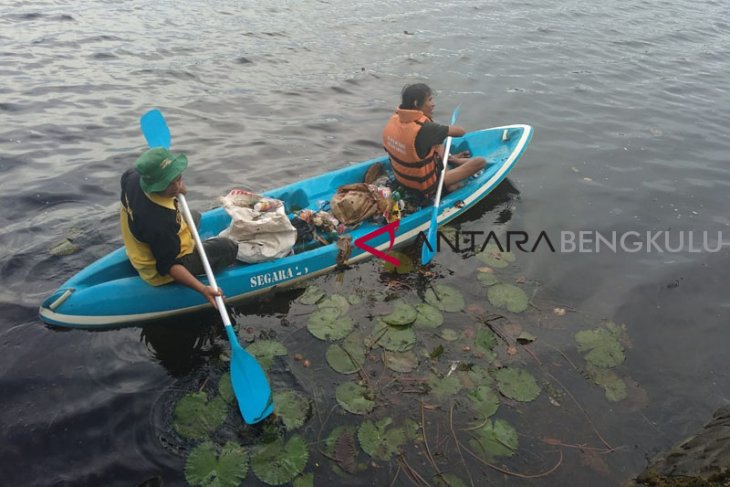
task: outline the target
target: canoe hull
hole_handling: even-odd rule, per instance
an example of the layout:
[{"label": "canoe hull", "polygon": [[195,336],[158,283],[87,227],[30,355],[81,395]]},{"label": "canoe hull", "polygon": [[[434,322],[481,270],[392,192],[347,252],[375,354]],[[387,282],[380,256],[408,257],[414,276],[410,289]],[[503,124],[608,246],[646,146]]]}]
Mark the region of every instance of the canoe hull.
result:
[{"label": "canoe hull", "polygon": [[[210,306],[199,293],[176,283],[158,287],[149,286],[138,277],[121,248],[96,261],[70,279],[42,303],[39,316],[44,322],[59,326],[91,329],[135,325],[205,309]],[[458,217],[490,193],[506,176],[524,151],[532,136],[532,128],[526,125],[511,125],[469,133],[464,137],[454,139],[452,151],[470,150],[473,155],[486,157],[488,165],[483,174],[470,180],[464,187],[443,197],[438,222],[442,225]],[[304,280],[329,272],[336,267],[337,249],[334,243],[270,262],[234,265],[216,275],[217,283],[224,291],[228,302],[238,301],[297,284]],[[343,184],[362,181],[368,167],[377,162],[388,164],[386,157],[381,157],[264,193],[285,201],[288,208],[317,208],[320,201],[326,201]],[[429,228],[432,206],[403,217],[395,237],[395,246],[407,244]],[[215,236],[228,225],[230,219],[221,207],[203,214],[200,225],[201,238]],[[368,245],[385,252],[391,244],[386,233],[368,241]],[[379,228],[376,224],[367,222],[352,232],[353,241]],[[373,256],[354,245],[347,264],[353,264]]]}]

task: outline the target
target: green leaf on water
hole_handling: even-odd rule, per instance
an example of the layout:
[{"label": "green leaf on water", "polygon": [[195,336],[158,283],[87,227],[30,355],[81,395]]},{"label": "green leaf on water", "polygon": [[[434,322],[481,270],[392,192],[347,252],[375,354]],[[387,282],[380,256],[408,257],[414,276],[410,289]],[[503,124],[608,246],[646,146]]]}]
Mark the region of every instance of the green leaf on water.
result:
[{"label": "green leaf on water", "polygon": [[403,352],[394,352],[386,351],[384,354],[386,363],[388,368],[396,372],[406,373],[411,372],[417,368],[418,364],[418,359],[415,353],[411,351]]},{"label": "green leaf on water", "polygon": [[474,390],[468,393],[467,396],[470,400],[473,408],[479,413],[482,419],[489,417],[496,413],[499,406],[499,395],[489,386],[481,385]]},{"label": "green leaf on water", "polygon": [[489,329],[482,328],[477,331],[475,339],[475,346],[485,352],[490,352],[498,343],[496,335]]},{"label": "green leaf on water", "polygon": [[489,243],[482,252],[476,254],[477,258],[489,266],[496,268],[506,268],[510,263],[515,261],[515,255],[511,252],[501,251],[498,245]]},{"label": "green leaf on water", "polygon": [[273,393],[273,400],[275,407],[275,412],[282,420],[286,429],[290,431],[300,427],[304,424],[310,415],[312,406],[310,400],[303,395],[295,391],[282,391]]},{"label": "green leaf on water", "polygon": [[406,434],[404,428],[386,428],[391,424],[392,419],[388,417],[375,422],[367,420],[363,422],[358,431],[358,439],[363,450],[374,459],[386,462],[393,456],[406,441]]},{"label": "green leaf on water", "polygon": [[209,402],[206,392],[198,392],[185,395],[175,406],[174,415],[174,425],[175,429],[181,436],[191,439],[205,439],[219,427],[223,424],[228,412],[228,406],[225,400],[221,396],[217,396]]},{"label": "green leaf on water", "polygon": [[497,419],[493,421],[489,421],[481,428],[475,431],[475,438],[471,439],[469,443],[475,453],[484,455],[489,462],[496,457],[511,457],[515,452],[518,446],[518,438],[516,430],[507,422],[501,419]]},{"label": "green leaf on water", "polygon": [[348,316],[341,316],[339,308],[331,307],[327,307],[313,312],[308,319],[307,328],[313,336],[321,340],[328,341],[335,341],[345,337],[354,329],[353,319]]},{"label": "green leaf on water", "polygon": [[518,343],[523,344],[527,344],[532,342],[536,340],[537,338],[536,336],[528,332],[523,331],[520,334],[516,339]]},{"label": "green leaf on water", "polygon": [[268,370],[273,363],[275,356],[286,356],[288,352],[285,346],[280,341],[260,339],[252,343],[246,347],[246,350],[258,360],[264,370]]},{"label": "green leaf on water", "polygon": [[460,478],[453,474],[447,473],[442,473],[436,476],[436,482],[434,485],[437,487],[466,487],[466,485]]},{"label": "green leaf on water", "polygon": [[540,388],[533,375],[523,369],[512,367],[506,367],[496,371],[496,378],[500,393],[511,399],[524,402],[528,402],[537,398],[540,393]]},{"label": "green leaf on water", "polygon": [[228,404],[232,403],[235,397],[232,387],[232,384],[230,378],[230,373],[226,371],[221,377],[219,381],[218,389],[221,399],[222,397]]},{"label": "green leaf on water", "polygon": [[216,455],[215,446],[210,442],[204,442],[193,449],[186,460],[185,469],[185,476],[188,483],[193,486],[212,487],[237,487],[242,484],[248,474],[248,457],[245,451],[238,445],[232,442],[227,442],[221,451],[220,455]]},{"label": "green leaf on water", "polygon": [[363,415],[371,412],[375,406],[375,402],[372,394],[366,386],[350,382],[346,382],[338,386],[336,390],[336,398],[338,403],[346,410],[351,413]]},{"label": "green leaf on water", "polygon": [[603,327],[599,327],[592,330],[583,330],[576,333],[575,338],[579,352],[585,352],[585,358],[589,363],[602,368],[612,368],[622,363],[625,358],[624,349],[619,341],[620,331],[613,329]]},{"label": "green leaf on water", "polygon": [[473,366],[467,373],[467,378],[476,386],[484,386],[492,384],[494,381],[493,377],[489,373],[489,372],[486,368],[478,366]]},{"label": "green leaf on water", "polygon": [[491,286],[498,283],[499,281],[496,275],[492,272],[478,272],[477,278],[480,283],[485,286]]},{"label": "green leaf on water", "polygon": [[529,300],[525,292],[518,287],[511,284],[506,284],[502,283],[491,286],[488,290],[488,298],[491,304],[499,308],[504,308],[513,313],[520,313],[526,310],[529,304]]},{"label": "green leaf on water", "polygon": [[349,304],[354,306],[357,305],[361,304],[362,300],[362,296],[355,294],[351,294],[347,296],[347,300]]},{"label": "green leaf on water", "polygon": [[461,338],[461,334],[455,330],[454,330],[450,328],[444,328],[441,332],[441,336],[444,340],[449,341],[453,341],[457,340]]},{"label": "green leaf on water", "polygon": [[440,344],[434,348],[429,354],[429,357],[433,359],[437,359],[444,353],[444,349],[443,345]]},{"label": "green leaf on water", "polygon": [[417,313],[417,317],[414,326],[425,328],[435,328],[440,327],[444,320],[443,315],[439,309],[426,303],[422,303],[415,306]]},{"label": "green leaf on water", "polygon": [[307,446],[303,438],[298,435],[294,435],[285,444],[283,438],[279,438],[273,442],[259,446],[253,452],[251,456],[251,467],[258,478],[269,485],[281,485],[291,481],[304,471],[309,457]]},{"label": "green leaf on water", "polygon": [[404,352],[414,348],[416,341],[416,336],[414,331],[410,328],[398,328],[390,326],[380,320],[379,319],[374,328],[372,336],[376,340],[376,344],[387,350],[395,352]]},{"label": "green leaf on water", "polygon": [[431,374],[428,383],[430,387],[430,392],[440,399],[456,394],[462,387],[461,383],[455,374],[441,378],[434,374]]},{"label": "green leaf on water", "polygon": [[292,487],[314,487],[314,473],[308,473],[300,476],[296,478],[292,481]]},{"label": "green leaf on water", "polygon": [[358,462],[357,464],[358,451],[356,443],[357,431],[356,427],[351,425],[343,426],[341,425],[332,430],[325,441],[324,449],[327,457],[333,460],[332,467],[333,471],[341,476],[354,473],[358,470]]},{"label": "green leaf on water", "polygon": [[412,324],[416,319],[418,315],[416,308],[406,303],[400,299],[398,299],[393,302],[394,306],[393,311],[389,314],[383,317],[382,320],[389,325],[396,326],[406,326]]},{"label": "green leaf on water", "polygon": [[325,297],[326,293],[315,285],[313,285],[308,287],[302,295],[301,294],[297,300],[300,304],[308,305],[313,305],[318,303],[321,299]]},{"label": "green leaf on water", "polygon": [[333,344],[328,347],[326,353],[326,358],[329,365],[336,371],[343,374],[351,374],[357,372],[361,367],[365,360],[365,351],[363,335],[356,331],[346,337],[341,344]]},{"label": "green leaf on water", "polygon": [[338,310],[340,315],[344,315],[348,312],[350,305],[348,299],[344,296],[337,294],[333,294],[328,296],[321,300],[318,304],[318,309],[323,310],[329,308],[333,308]]},{"label": "green leaf on water", "polygon": [[440,284],[428,289],[425,294],[425,299],[427,303],[443,311],[450,312],[458,312],[463,310],[465,306],[464,298],[460,291],[451,286]]},{"label": "green leaf on water", "polygon": [[612,402],[617,402],[626,398],[628,394],[627,395],[626,383],[616,374],[613,371],[593,366],[588,363],[587,371],[593,381],[604,389],[606,398]]}]

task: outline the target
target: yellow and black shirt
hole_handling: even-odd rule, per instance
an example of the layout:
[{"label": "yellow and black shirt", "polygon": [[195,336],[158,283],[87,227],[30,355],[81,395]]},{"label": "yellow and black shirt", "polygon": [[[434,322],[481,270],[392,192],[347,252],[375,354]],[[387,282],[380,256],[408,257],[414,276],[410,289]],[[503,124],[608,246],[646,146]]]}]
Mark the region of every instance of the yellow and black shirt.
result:
[{"label": "yellow and black shirt", "polygon": [[165,284],[174,281],[168,273],[173,264],[179,263],[180,258],[193,252],[195,244],[191,233],[177,206],[177,199],[165,197],[155,193],[147,194],[140,187],[139,176],[134,169],[129,169],[121,177],[121,202],[120,219],[122,235],[129,260],[144,280],[154,286]]}]

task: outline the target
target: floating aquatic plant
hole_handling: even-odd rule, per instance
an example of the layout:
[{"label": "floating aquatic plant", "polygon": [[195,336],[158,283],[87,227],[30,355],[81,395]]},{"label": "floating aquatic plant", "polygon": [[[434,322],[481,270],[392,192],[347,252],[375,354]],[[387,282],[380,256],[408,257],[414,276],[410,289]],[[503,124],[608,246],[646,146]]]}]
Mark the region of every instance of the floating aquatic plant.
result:
[{"label": "floating aquatic plant", "polygon": [[431,393],[440,399],[456,394],[462,387],[462,385],[457,376],[453,374],[441,378],[434,374],[431,374],[428,383]]},{"label": "floating aquatic plant", "polygon": [[345,337],[352,331],[354,326],[352,318],[348,316],[341,316],[340,309],[333,307],[327,307],[316,311],[310,315],[307,325],[307,329],[318,339],[328,341],[335,341]]},{"label": "floating aquatic plant", "polygon": [[499,406],[499,397],[492,387],[485,385],[480,385],[475,390],[468,393],[467,396],[470,400],[473,407],[479,414],[483,418],[487,418],[495,414]]},{"label": "floating aquatic plant", "polygon": [[391,250],[389,253],[390,256],[395,258],[400,261],[400,265],[396,266],[386,261],[383,265],[383,270],[386,272],[395,272],[398,274],[406,274],[412,272],[414,268],[413,260],[408,255],[398,251]]},{"label": "floating aquatic plant", "polygon": [[506,421],[499,419],[493,421],[489,421],[482,427],[474,431],[475,437],[469,442],[474,452],[483,454],[489,461],[497,457],[512,457],[518,446],[518,438],[516,430]]},{"label": "floating aquatic plant", "polygon": [[609,401],[616,402],[623,400],[627,397],[627,390],[625,381],[612,371],[594,366],[589,363],[587,367],[587,372],[593,381],[604,389],[605,395]]},{"label": "floating aquatic plant", "polygon": [[540,393],[540,388],[533,375],[523,369],[512,367],[504,367],[495,373],[500,393],[511,399],[524,402],[528,402],[537,398]]},{"label": "floating aquatic plant", "polygon": [[400,447],[406,443],[406,431],[402,428],[386,428],[393,422],[389,416],[376,422],[373,422],[368,420],[364,421],[358,430],[358,438],[360,445],[365,452],[374,459],[385,462],[389,461],[392,456],[397,453]]},{"label": "floating aquatic plant", "polygon": [[218,385],[218,389],[220,396],[226,403],[231,404],[235,397],[232,387],[232,384],[230,378],[230,373],[226,371],[221,377]]},{"label": "floating aquatic plant", "polygon": [[273,442],[257,447],[251,455],[251,467],[258,478],[269,485],[281,485],[291,481],[296,477],[301,474],[306,466],[309,456],[308,448],[303,438],[298,435],[294,435],[285,443],[283,438],[279,438]]},{"label": "floating aquatic plant", "polygon": [[327,349],[326,354],[327,363],[338,373],[347,374],[354,373],[360,369],[365,360],[365,351],[363,337],[359,332],[355,331],[346,337],[343,342],[330,345]]},{"label": "floating aquatic plant", "polygon": [[302,295],[300,295],[297,301],[302,304],[309,305],[313,305],[318,303],[321,299],[325,297],[326,293],[315,285],[313,285],[308,287]]},{"label": "floating aquatic plant", "polygon": [[254,342],[247,346],[246,350],[255,357],[256,357],[264,370],[268,370],[273,363],[275,356],[286,356],[288,352],[285,346],[278,341],[261,339]]},{"label": "floating aquatic plant", "polygon": [[306,422],[311,412],[311,401],[303,395],[295,391],[281,391],[273,393],[273,400],[275,407],[275,412],[282,420],[286,429],[290,431],[300,427]]},{"label": "floating aquatic plant", "polygon": [[292,481],[292,487],[314,487],[314,473],[308,473],[300,476],[296,478]]},{"label": "floating aquatic plant", "polygon": [[355,294],[351,294],[347,296],[347,300],[349,304],[354,306],[360,304],[362,301],[362,297],[359,295]]},{"label": "floating aquatic plant", "polygon": [[389,369],[396,372],[405,373],[411,372],[417,368],[418,364],[418,357],[412,351],[402,352],[394,352],[386,351],[384,354],[386,364]]},{"label": "floating aquatic plant", "polygon": [[489,329],[481,328],[476,332],[475,341],[474,340],[475,346],[485,352],[490,352],[496,347],[497,343],[497,338],[495,334]]},{"label": "floating aquatic plant", "polygon": [[193,449],[186,460],[185,469],[185,476],[188,483],[194,486],[211,487],[237,487],[242,484],[248,473],[248,457],[245,451],[238,445],[232,442],[226,443],[219,455],[216,455],[215,446],[210,442],[204,442]]},{"label": "floating aquatic plant", "polygon": [[525,292],[518,287],[511,284],[502,283],[491,286],[488,290],[488,298],[491,304],[500,308],[504,308],[513,313],[520,313],[526,310],[529,304],[529,300]]},{"label": "floating aquatic plant", "polygon": [[486,368],[478,366],[473,366],[469,368],[466,374],[467,378],[474,386],[489,385],[493,383],[494,381],[493,377],[489,373],[489,372]]},{"label": "floating aquatic plant", "polygon": [[183,437],[193,439],[205,439],[223,423],[228,413],[228,407],[226,402],[222,397],[217,396],[209,402],[206,392],[198,392],[185,395],[177,404],[174,411],[174,426],[176,431]]},{"label": "floating aquatic plant", "polygon": [[443,315],[439,309],[426,303],[422,303],[415,306],[417,313],[417,317],[414,323],[414,326],[426,328],[435,328],[440,327],[444,320]]},{"label": "floating aquatic plant", "polygon": [[347,297],[337,294],[333,294],[322,299],[318,304],[318,309],[323,310],[329,308],[333,308],[338,310],[340,315],[344,315],[348,312],[350,305]]},{"label": "floating aquatic plant", "polygon": [[430,287],[425,294],[425,299],[427,303],[443,311],[452,312],[458,312],[463,310],[465,306],[465,302],[462,293],[455,288],[448,285],[440,284]]},{"label": "floating aquatic plant", "polygon": [[375,326],[371,338],[373,346],[378,345],[387,350],[395,352],[404,352],[414,348],[416,341],[416,336],[414,331],[410,328],[398,328],[390,326],[379,320]]},{"label": "floating aquatic plant", "polygon": [[447,341],[453,341],[457,340],[461,337],[461,333],[453,329],[449,328],[445,328],[441,330],[441,338],[442,338]]},{"label": "floating aquatic plant", "polygon": [[619,340],[623,332],[622,328],[610,322],[607,327],[599,327],[592,330],[583,330],[576,333],[575,338],[580,352],[585,352],[584,356],[587,361],[597,367],[606,368],[614,367],[622,363],[625,358],[624,350]]},{"label": "floating aquatic plant", "polygon": [[491,286],[500,282],[496,275],[492,272],[478,272],[477,278],[480,283],[485,286]]},{"label": "floating aquatic plant", "polygon": [[382,321],[393,326],[406,326],[414,323],[418,316],[417,310],[412,306],[399,299],[393,302],[394,306],[393,311],[389,314],[383,317],[382,316]]},{"label": "floating aquatic plant", "polygon": [[453,474],[447,473],[439,473],[435,478],[435,487],[466,487],[466,485],[460,478]]},{"label": "floating aquatic plant", "polygon": [[350,425],[346,426],[338,426],[330,433],[325,441],[325,445],[324,449],[326,456],[335,462],[332,466],[333,470],[340,475],[344,475],[345,473],[352,474],[359,470],[367,468],[363,465],[358,464],[357,460],[358,454],[358,450],[356,440],[357,431],[355,427]]},{"label": "floating aquatic plant", "polygon": [[346,410],[354,414],[366,414],[371,412],[375,406],[375,402],[372,398],[372,393],[366,386],[350,382],[346,382],[338,386],[335,395],[338,403]]},{"label": "floating aquatic plant", "polygon": [[496,268],[502,268],[507,267],[510,263],[515,261],[515,255],[511,252],[502,251],[497,244],[488,244],[481,253],[476,254],[477,258],[489,266]]}]

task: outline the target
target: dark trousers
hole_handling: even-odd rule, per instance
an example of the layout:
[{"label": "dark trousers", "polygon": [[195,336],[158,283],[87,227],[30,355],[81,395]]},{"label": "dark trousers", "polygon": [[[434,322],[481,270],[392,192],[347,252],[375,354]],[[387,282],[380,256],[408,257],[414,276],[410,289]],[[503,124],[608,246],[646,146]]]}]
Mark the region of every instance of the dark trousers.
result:
[{"label": "dark trousers", "polygon": [[[203,241],[203,247],[214,274],[233,263],[236,259],[238,248],[238,244],[234,241],[228,238],[222,237],[217,237]],[[205,274],[205,270],[203,265],[197,247],[194,252],[181,257],[178,262],[186,268],[191,274],[196,275]],[[198,211],[190,210],[197,228],[199,225],[201,215]]]}]

